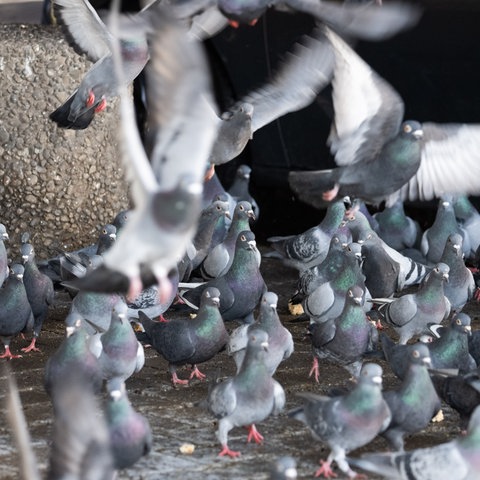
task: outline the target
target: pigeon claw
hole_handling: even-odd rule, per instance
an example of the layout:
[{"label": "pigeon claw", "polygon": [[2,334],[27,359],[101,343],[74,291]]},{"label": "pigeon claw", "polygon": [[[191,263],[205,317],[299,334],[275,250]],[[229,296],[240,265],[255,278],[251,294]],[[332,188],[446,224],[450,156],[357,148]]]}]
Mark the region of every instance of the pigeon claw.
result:
[{"label": "pigeon claw", "polygon": [[229,20],[228,23],[234,28],[239,28],[239,22],[238,22],[234,20]]},{"label": "pigeon claw", "polygon": [[248,427],[249,431],[247,439],[247,443],[250,443],[252,440],[256,442],[255,443],[259,444],[263,443],[264,437],[259,433],[254,424],[252,424]]},{"label": "pigeon claw", "polygon": [[6,359],[10,360],[11,359],[22,358],[22,355],[15,355],[11,353],[9,346],[5,346],[5,350],[4,354],[0,355],[0,359]]},{"label": "pigeon claw", "polygon": [[232,458],[236,458],[240,456],[242,454],[238,451],[233,451],[227,446],[229,445],[223,445],[223,449],[222,450],[218,455],[219,456],[228,456]]},{"label": "pigeon claw", "polygon": [[315,379],[315,380],[318,384],[319,380],[319,366],[317,357],[314,357],[312,367],[309,373],[308,377],[311,377],[313,374]]},{"label": "pigeon claw", "polygon": [[37,347],[36,346],[36,338],[33,338],[31,342],[28,346],[21,349],[21,351],[27,353],[32,351],[37,352],[41,352],[41,350]]},{"label": "pigeon claw", "polygon": [[477,288],[474,293],[473,295],[473,299],[478,302],[480,302],[480,288]]},{"label": "pigeon claw", "polygon": [[322,193],[322,199],[325,201],[332,201],[337,195],[339,190],[339,186],[338,184],[334,184],[336,185],[330,190],[326,191]]},{"label": "pigeon claw", "polygon": [[92,90],[90,90],[88,94],[87,98],[85,102],[86,107],[92,107],[95,101],[95,96]]},{"label": "pigeon claw", "polygon": [[171,379],[172,383],[174,386],[178,384],[183,385],[188,385],[189,381],[187,380],[179,379],[175,371],[174,373],[173,371]]},{"label": "pigeon claw", "polygon": [[189,378],[190,380],[193,378],[197,378],[200,380],[204,380],[206,377],[206,375],[201,372],[196,365],[193,365],[193,368]]},{"label": "pigeon claw", "polygon": [[331,467],[331,463],[330,461],[320,460],[320,468],[315,472],[314,476],[317,477],[323,476],[326,478],[335,478],[338,476],[333,471]]},{"label": "pigeon claw", "polygon": [[102,99],[98,105],[94,108],[95,113],[99,113],[106,109],[106,105],[107,107],[107,102],[105,98],[102,98]]}]

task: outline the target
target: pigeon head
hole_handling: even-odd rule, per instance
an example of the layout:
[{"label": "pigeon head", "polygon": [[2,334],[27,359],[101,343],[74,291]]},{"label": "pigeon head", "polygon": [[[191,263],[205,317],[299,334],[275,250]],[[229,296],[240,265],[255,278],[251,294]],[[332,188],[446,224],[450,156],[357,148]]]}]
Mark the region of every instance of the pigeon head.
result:
[{"label": "pigeon head", "polygon": [[246,201],[241,201],[239,202],[238,202],[235,208],[233,218],[234,216],[233,221],[236,221],[237,218],[245,219],[246,218],[250,218],[253,220],[257,219],[256,218],[251,205],[250,202]]},{"label": "pigeon head", "polygon": [[457,233],[449,236],[446,243],[446,248],[450,249],[453,252],[458,256],[458,255],[462,256],[463,254],[463,239],[461,235]]},{"label": "pigeon head", "polygon": [[20,251],[23,265],[29,261],[31,261],[34,259],[35,255],[33,246],[29,243],[22,243],[20,247]]},{"label": "pigeon head", "polygon": [[460,331],[468,335],[471,335],[471,319],[467,314],[463,313],[459,313],[453,317],[451,321],[451,326],[455,329]]},{"label": "pigeon head", "polygon": [[10,270],[10,275],[11,277],[16,279],[19,281],[23,281],[24,272],[24,268],[22,264],[15,263],[11,265]]},{"label": "pigeon head", "polygon": [[439,262],[433,269],[426,278],[427,279],[431,276],[433,276],[441,278],[445,281],[448,281],[450,268],[446,264]]},{"label": "pigeon head", "polygon": [[201,298],[201,303],[205,303],[219,307],[220,303],[220,292],[217,288],[213,287],[209,287],[204,290],[204,291]]},{"label": "pigeon head", "polygon": [[271,309],[275,310],[277,307],[278,301],[278,297],[274,292],[270,292],[268,291],[266,292],[265,292],[262,298],[262,305],[261,303],[262,308]]},{"label": "pigeon head", "polygon": [[123,210],[118,213],[114,219],[112,224],[118,229],[116,230],[123,228],[127,222],[130,212],[129,210]]},{"label": "pigeon head", "polygon": [[235,249],[241,249],[254,250],[256,249],[256,245],[255,236],[252,231],[246,230],[239,233],[237,238],[236,245]]},{"label": "pigeon head", "polygon": [[82,325],[82,319],[80,318],[73,319],[73,317],[72,316],[68,316],[65,321],[66,325],[65,332],[66,330],[66,335],[67,339],[69,337],[77,331],[81,329]]},{"label": "pigeon head", "polygon": [[418,122],[413,120],[409,120],[404,122],[401,127],[401,135],[412,137],[417,140],[422,138],[423,136],[423,132],[421,124]]},{"label": "pigeon head", "polygon": [[119,301],[114,307],[112,311],[112,320],[117,319],[122,323],[127,320],[127,315],[128,307],[126,303],[122,301]]},{"label": "pigeon head", "polygon": [[360,286],[356,285],[348,290],[347,292],[347,296],[349,300],[353,303],[357,305],[362,305],[364,302],[364,292],[362,288]]},{"label": "pigeon head", "polygon": [[114,377],[107,382],[106,387],[107,385],[108,394],[111,400],[116,401],[120,400],[121,398],[125,397],[126,393],[126,386],[124,381],[119,377]]},{"label": "pigeon head", "polygon": [[427,345],[421,342],[416,342],[418,343],[412,345],[408,353],[408,361],[412,364],[416,364],[430,366],[431,362],[430,353]]},{"label": "pigeon head", "polygon": [[362,367],[361,371],[357,380],[359,384],[367,384],[381,386],[382,384],[382,375],[383,371],[381,366],[373,363],[365,363]]},{"label": "pigeon head", "polygon": [[[251,168],[247,165],[243,164],[238,167],[238,168],[236,172],[236,176],[241,179],[244,180],[249,180],[251,172]],[[252,106],[250,104],[246,104],[250,106]],[[253,112],[253,106],[252,108],[252,114]]]},{"label": "pigeon head", "polygon": [[268,341],[268,334],[264,330],[258,329],[254,329],[249,333],[248,340],[247,348],[256,351],[267,351],[269,346]]},{"label": "pigeon head", "polygon": [[108,238],[113,241],[116,239],[117,228],[112,224],[105,224],[100,232],[100,236],[103,237]]}]

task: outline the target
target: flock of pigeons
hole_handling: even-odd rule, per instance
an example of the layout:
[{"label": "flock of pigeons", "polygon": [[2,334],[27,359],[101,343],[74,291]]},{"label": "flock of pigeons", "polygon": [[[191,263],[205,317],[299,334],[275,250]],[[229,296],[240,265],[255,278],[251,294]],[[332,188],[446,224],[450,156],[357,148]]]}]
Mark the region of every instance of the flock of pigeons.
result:
[{"label": "flock of pigeons", "polygon": [[[248,190],[249,167],[240,166],[233,189],[226,193],[212,168],[236,158],[256,130],[285,114],[307,106],[325,86],[331,83],[334,117],[328,142],[338,167],[331,170],[289,173],[292,189],[307,203],[328,208],[321,223],[299,235],[271,238],[272,255],[299,270],[298,288],[291,299],[308,315],[314,360],[311,373],[319,381],[319,358],[347,368],[354,379],[353,385],[324,396],[302,393],[303,405],[289,412],[332,450],[315,475],[334,476],[333,461],[346,476],[357,477],[350,464],[389,478],[480,478],[480,386],[479,382],[480,338],[471,332],[470,319],[461,309],[475,297],[475,278],[466,264],[478,265],[480,253],[480,214],[466,197],[480,192],[478,152],[480,129],[477,125],[442,125],[403,120],[404,106],[399,94],[356,54],[344,37],[380,40],[415,24],[421,14],[415,6],[394,2],[383,4],[295,0],[272,2],[230,0],[173,2],[169,6],[157,1],[134,16],[121,16],[114,7],[106,25],[86,0],[55,0],[58,15],[78,47],[96,61],[75,92],[50,118],[62,128],[86,128],[112,96],[120,95],[122,156],[135,206],[104,227],[97,244],[38,263],[27,234],[22,239],[21,254],[24,265],[9,263],[3,242],[8,236],[2,224],[0,247],[0,335],[6,348],[2,358],[15,358],[8,344],[19,333],[33,331],[32,343],[23,350],[33,351],[54,296],[54,283],[68,289],[73,298],[66,321],[66,337],[46,365],[45,386],[54,406],[55,424],[49,478],[111,479],[115,470],[131,466],[152,447],[149,423],[131,407],[124,382],[144,366],[143,343],[149,344],[168,361],[173,384],[189,384],[176,373],[179,366],[192,365],[190,379],[206,377],[197,367],[225,348],[238,367],[235,376],[213,383],[203,404],[218,420],[217,436],[222,456],[239,457],[228,445],[228,434],[233,427],[248,426],[248,441],[263,441],[255,425],[285,408],[285,392],[273,376],[279,364],[293,353],[293,338],[277,317],[277,295],[267,288],[260,271],[261,256],[249,223],[259,212]],[[272,81],[235,103],[228,111],[218,116],[212,94],[211,77],[201,41],[229,24],[254,23],[268,6],[306,12],[317,18],[319,26],[294,48]],[[404,452],[404,436],[423,430],[440,408],[440,397],[459,411],[467,430],[466,435],[436,447]],[[434,224],[424,232],[403,210],[403,200],[441,198]],[[142,142],[127,87],[145,67],[148,118]],[[349,458],[347,453],[369,442],[382,434],[396,452]],[[402,382],[398,390],[382,393],[382,367],[365,359],[385,358]],[[195,311],[195,318],[164,319],[163,314],[175,301]],[[105,387],[108,397],[103,417],[91,415],[99,409],[96,396]],[[22,418],[13,383],[10,396],[12,416]],[[291,478],[292,462],[282,459],[283,472],[277,478]],[[386,322],[399,336],[397,343],[380,330]],[[365,205],[384,203],[385,209],[371,217]],[[227,333],[227,321],[241,322],[235,330]],[[39,478],[31,463],[25,478]],[[82,424],[68,414],[74,404]],[[420,336],[423,342],[407,343]]]}]

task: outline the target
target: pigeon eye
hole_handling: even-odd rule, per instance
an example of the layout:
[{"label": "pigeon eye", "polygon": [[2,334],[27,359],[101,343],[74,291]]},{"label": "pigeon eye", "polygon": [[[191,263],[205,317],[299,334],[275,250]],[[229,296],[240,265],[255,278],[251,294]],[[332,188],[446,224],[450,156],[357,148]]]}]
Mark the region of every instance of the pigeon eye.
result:
[{"label": "pigeon eye", "polygon": [[102,233],[104,234],[108,234],[107,233],[106,229],[103,229]]},{"label": "pigeon eye", "polygon": [[414,358],[418,358],[420,355],[420,353],[416,350],[414,350],[412,354],[412,355]]},{"label": "pigeon eye", "polygon": [[350,289],[348,292],[349,297],[353,297],[353,293]]},{"label": "pigeon eye", "polygon": [[222,208],[218,205],[217,204],[216,208],[219,212],[221,209]]},{"label": "pigeon eye", "polygon": [[246,239],[245,235],[243,235],[239,238],[241,238],[241,241],[246,241]]},{"label": "pigeon eye", "polygon": [[455,322],[457,325],[461,325],[462,323],[460,319],[458,317]]},{"label": "pigeon eye", "polygon": [[239,208],[239,210],[243,211],[244,210],[244,206],[242,205],[240,205]]},{"label": "pigeon eye", "polygon": [[405,133],[410,133],[412,131],[412,127],[408,124],[404,125],[403,129]]}]

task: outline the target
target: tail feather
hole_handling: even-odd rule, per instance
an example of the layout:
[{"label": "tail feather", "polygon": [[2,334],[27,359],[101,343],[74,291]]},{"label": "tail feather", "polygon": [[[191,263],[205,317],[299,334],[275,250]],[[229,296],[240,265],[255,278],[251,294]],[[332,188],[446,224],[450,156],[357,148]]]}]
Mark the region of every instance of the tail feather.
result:
[{"label": "tail feather", "polygon": [[95,115],[95,105],[83,111],[81,115],[78,116],[73,120],[69,118],[71,106],[77,92],[75,91],[73,95],[68,98],[66,102],[49,115],[49,118],[56,123],[62,128],[78,130],[85,129],[90,125]]}]

